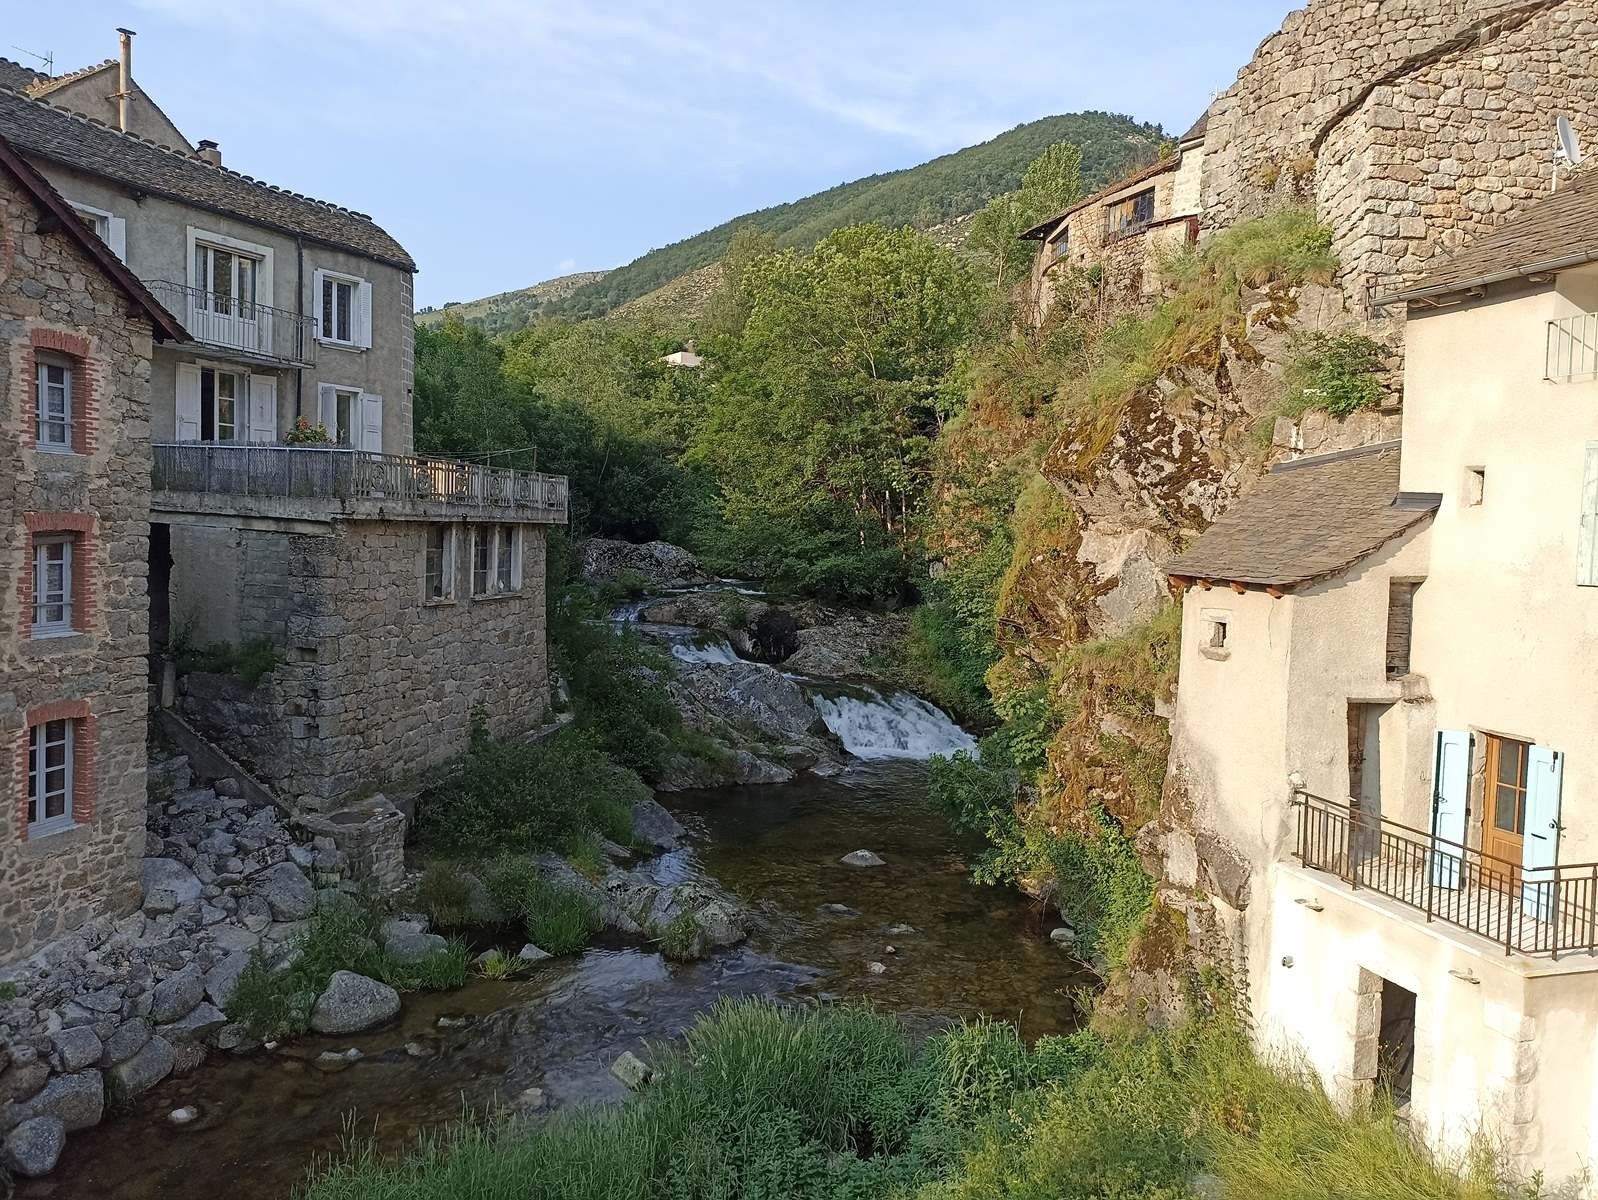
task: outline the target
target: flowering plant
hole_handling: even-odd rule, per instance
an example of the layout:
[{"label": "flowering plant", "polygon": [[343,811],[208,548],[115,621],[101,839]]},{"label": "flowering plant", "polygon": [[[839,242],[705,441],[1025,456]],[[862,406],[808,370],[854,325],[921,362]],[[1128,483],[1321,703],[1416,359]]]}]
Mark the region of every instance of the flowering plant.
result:
[{"label": "flowering plant", "polygon": [[321,422],[312,423],[306,416],[298,416],[283,440],[286,445],[330,445],[333,440],[325,426]]}]

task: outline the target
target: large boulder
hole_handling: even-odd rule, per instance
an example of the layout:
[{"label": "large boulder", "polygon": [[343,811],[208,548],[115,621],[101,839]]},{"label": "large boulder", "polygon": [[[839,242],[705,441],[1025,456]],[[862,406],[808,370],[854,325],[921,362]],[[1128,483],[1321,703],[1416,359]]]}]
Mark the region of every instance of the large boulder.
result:
[{"label": "large boulder", "polygon": [[95,1065],[102,1055],[104,1048],[100,1039],[90,1026],[80,1026],[73,1028],[64,1028],[52,1034],[52,1042],[62,1068],[70,1073]]},{"label": "large boulder", "polygon": [[120,1103],[137,1096],[153,1087],[172,1073],[176,1064],[176,1053],[171,1043],[161,1036],[153,1036],[128,1060],[110,1069],[106,1074],[106,1083],[110,1098],[115,1103]]},{"label": "large boulder", "polygon": [[82,1072],[58,1075],[35,1095],[13,1107],[9,1115],[20,1122],[41,1116],[58,1118],[68,1133],[93,1127],[101,1121],[105,1100],[105,1084],[99,1070],[88,1070]]},{"label": "large boulder", "polygon": [[390,958],[399,963],[410,964],[420,963],[448,949],[448,940],[437,934],[421,931],[401,933],[388,937],[383,948]]},{"label": "large boulder", "polygon": [[761,738],[780,743],[824,736],[826,727],[798,684],[777,669],[763,664],[742,662],[733,664],[707,664],[680,668],[668,689],[689,724],[699,728],[704,713],[722,723],[749,730]]},{"label": "large boulder", "polygon": [[636,842],[651,849],[664,851],[674,848],[686,834],[685,828],[673,815],[652,798],[636,802],[633,807],[633,835]]},{"label": "large boulder", "polygon": [[799,648],[784,660],[785,670],[814,678],[866,680],[877,678],[881,672],[880,663],[895,655],[908,633],[908,618],[900,614],[855,613],[846,615],[830,615],[829,619],[798,630],[793,634]]},{"label": "large boulder", "polygon": [[400,998],[396,990],[380,982],[349,971],[334,972],[327,988],[316,1001],[311,1015],[311,1028],[319,1033],[335,1035],[359,1032],[390,1020],[400,1012]]},{"label": "large boulder", "polygon": [[141,876],[144,895],[143,906],[145,912],[155,914],[170,913],[185,905],[199,900],[203,889],[200,881],[191,870],[176,860],[164,858],[145,858],[142,863]]},{"label": "large boulder", "polygon": [[625,576],[636,576],[649,587],[666,589],[698,586],[712,581],[712,576],[703,570],[694,556],[683,548],[659,541],[640,544],[596,538],[581,543],[582,579],[592,583],[609,582]]},{"label": "large boulder", "polygon": [[206,996],[218,1007],[225,1009],[231,1000],[240,979],[252,960],[252,953],[246,949],[240,948],[231,951],[206,974],[204,982]]},{"label": "large boulder", "polygon": [[149,1017],[152,1022],[161,1024],[175,1021],[195,1008],[205,996],[205,977],[197,964],[192,964],[157,984],[153,991]]},{"label": "large boulder", "polygon": [[25,1178],[39,1178],[54,1170],[64,1149],[67,1131],[63,1122],[54,1116],[38,1116],[22,1122],[6,1136],[0,1160],[0,1165]]},{"label": "large boulder", "polygon": [[273,918],[278,921],[300,921],[310,916],[315,906],[315,891],[311,882],[299,867],[291,862],[281,862],[260,875],[256,884],[256,891],[268,903]]}]

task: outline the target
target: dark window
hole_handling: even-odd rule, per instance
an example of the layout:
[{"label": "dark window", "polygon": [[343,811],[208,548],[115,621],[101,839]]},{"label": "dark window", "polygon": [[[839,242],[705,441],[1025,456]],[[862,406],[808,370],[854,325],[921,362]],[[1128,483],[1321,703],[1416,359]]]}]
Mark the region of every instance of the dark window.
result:
[{"label": "dark window", "polygon": [[1418,582],[1390,581],[1386,647],[1386,674],[1389,679],[1396,679],[1410,673],[1411,637],[1413,618],[1413,601]]}]

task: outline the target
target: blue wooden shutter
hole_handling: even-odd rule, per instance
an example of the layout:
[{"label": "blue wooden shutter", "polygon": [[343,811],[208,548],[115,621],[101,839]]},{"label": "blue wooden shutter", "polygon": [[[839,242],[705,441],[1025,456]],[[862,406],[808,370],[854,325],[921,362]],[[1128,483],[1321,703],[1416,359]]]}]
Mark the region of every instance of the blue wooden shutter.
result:
[{"label": "blue wooden shutter", "polygon": [[1532,746],[1529,753],[1523,855],[1523,911],[1525,915],[1551,923],[1555,920],[1557,909],[1557,887],[1552,869],[1558,861],[1563,755],[1544,746]]},{"label": "blue wooden shutter", "polygon": [[1467,731],[1439,730],[1436,736],[1432,833],[1436,843],[1433,847],[1431,873],[1433,886],[1451,889],[1459,888],[1468,808],[1472,737]]}]

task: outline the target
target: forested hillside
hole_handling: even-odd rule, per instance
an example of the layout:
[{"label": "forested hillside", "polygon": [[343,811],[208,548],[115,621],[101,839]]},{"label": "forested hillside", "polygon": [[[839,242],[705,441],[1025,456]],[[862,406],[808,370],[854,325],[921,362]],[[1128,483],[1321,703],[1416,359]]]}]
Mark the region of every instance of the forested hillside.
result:
[{"label": "forested hillside", "polygon": [[448,316],[454,316],[490,334],[509,332],[526,327],[545,307],[565,300],[578,288],[601,279],[605,271],[588,271],[564,275],[533,285],[466,302],[450,302],[438,308],[422,309],[416,316],[417,324],[436,328]]}]

